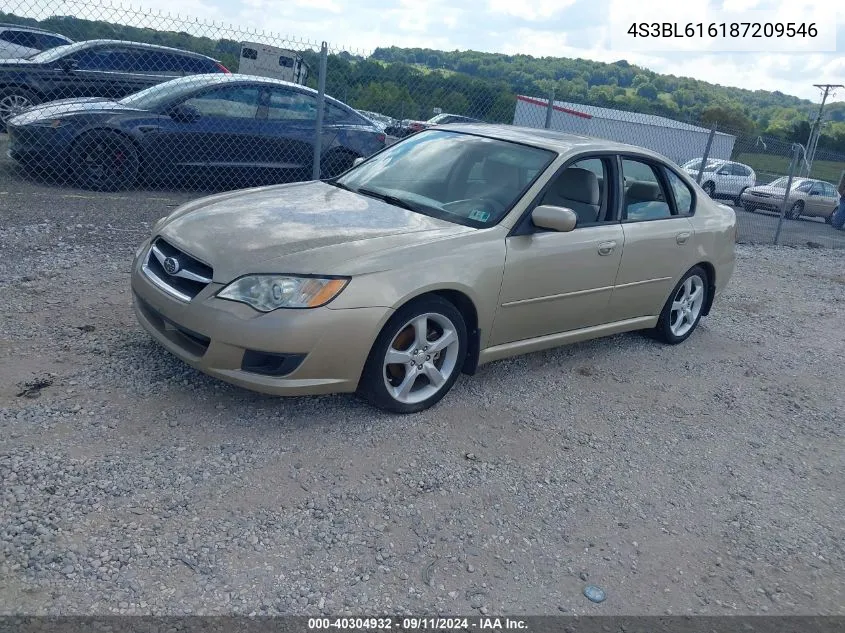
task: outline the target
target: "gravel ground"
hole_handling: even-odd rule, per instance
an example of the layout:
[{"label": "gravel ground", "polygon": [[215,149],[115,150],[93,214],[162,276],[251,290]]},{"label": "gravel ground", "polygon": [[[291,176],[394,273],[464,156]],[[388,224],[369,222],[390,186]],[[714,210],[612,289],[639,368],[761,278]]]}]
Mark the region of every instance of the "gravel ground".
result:
[{"label": "gravel ground", "polygon": [[[52,614],[319,613],[661,614],[845,614],[845,569],[843,399],[845,260],[842,251],[740,246],[735,280],[693,337],[679,347],[666,347],[633,333],[496,363],[462,379],[439,407],[401,418],[377,412],[348,396],[280,400],[256,395],[205,378],[160,349],[136,326],[130,307],[128,268],[134,248],[152,222],[182,200],[169,195],[139,199],[44,189],[40,194],[0,197],[0,476],[0,609],[5,613]],[[606,589],[607,601],[595,605],[581,595],[588,582]]]}]

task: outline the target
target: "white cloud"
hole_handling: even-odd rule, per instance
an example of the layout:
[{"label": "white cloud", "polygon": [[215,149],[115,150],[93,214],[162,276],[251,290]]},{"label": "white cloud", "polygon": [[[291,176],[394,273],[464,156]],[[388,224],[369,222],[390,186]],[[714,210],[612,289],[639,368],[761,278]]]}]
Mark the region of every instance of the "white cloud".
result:
[{"label": "white cloud", "polygon": [[521,2],[517,0],[488,0],[488,8],[492,13],[510,16],[530,21],[546,20],[560,14],[567,8],[574,4],[576,0],[529,0]]}]

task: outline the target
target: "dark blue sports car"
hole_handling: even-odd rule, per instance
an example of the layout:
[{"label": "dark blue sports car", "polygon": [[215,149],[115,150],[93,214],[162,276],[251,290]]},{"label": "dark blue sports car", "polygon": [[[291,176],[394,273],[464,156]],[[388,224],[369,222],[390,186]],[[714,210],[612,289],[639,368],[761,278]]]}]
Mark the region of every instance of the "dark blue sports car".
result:
[{"label": "dark blue sports car", "polygon": [[67,99],[30,108],[9,120],[10,157],[27,167],[71,172],[78,185],[97,190],[127,189],[140,180],[189,176],[204,180],[280,182],[310,179],[316,143],[321,145],[321,178],[333,177],[351,167],[356,158],[369,156],[385,146],[385,134],[351,107],[326,96],[322,137],[316,139],[317,92],[306,87],[278,80],[242,75],[214,75],[186,76],[148,88],[116,101],[97,98]]}]

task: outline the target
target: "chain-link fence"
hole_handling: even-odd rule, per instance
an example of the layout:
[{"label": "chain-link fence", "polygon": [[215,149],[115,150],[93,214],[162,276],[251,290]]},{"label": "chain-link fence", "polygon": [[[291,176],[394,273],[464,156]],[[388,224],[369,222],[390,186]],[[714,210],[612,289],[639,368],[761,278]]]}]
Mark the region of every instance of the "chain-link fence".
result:
[{"label": "chain-link fence", "polygon": [[0,74],[0,148],[5,174],[61,186],[101,190],[180,188],[211,190],[330,177],[389,144],[436,123],[471,120],[559,130],[648,147],[668,157],[697,179],[707,193],[737,209],[740,241],[845,247],[845,233],[829,225],[838,200],[836,185],[845,166],[845,157],[821,150],[810,161],[800,146],[723,127],[556,100],[553,94],[537,94],[488,75],[472,59],[446,68],[436,53],[391,47],[367,54],[309,41],[90,0],[11,0],[0,6]]}]

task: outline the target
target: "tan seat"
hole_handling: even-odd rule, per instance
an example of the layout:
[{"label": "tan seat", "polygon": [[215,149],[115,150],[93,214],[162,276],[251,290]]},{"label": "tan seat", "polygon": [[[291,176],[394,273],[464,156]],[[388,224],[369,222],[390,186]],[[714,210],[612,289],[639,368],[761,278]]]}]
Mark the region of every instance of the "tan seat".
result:
[{"label": "tan seat", "polygon": [[579,225],[598,221],[600,209],[600,191],[597,177],[592,171],[574,167],[569,167],[561,174],[543,198],[543,204],[568,208],[576,213]]}]

